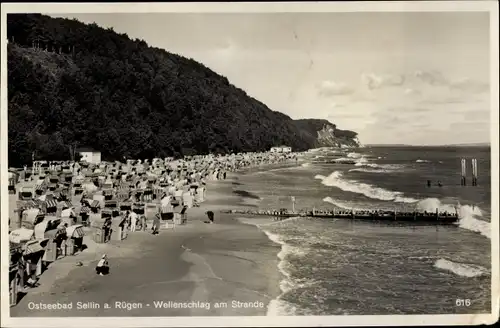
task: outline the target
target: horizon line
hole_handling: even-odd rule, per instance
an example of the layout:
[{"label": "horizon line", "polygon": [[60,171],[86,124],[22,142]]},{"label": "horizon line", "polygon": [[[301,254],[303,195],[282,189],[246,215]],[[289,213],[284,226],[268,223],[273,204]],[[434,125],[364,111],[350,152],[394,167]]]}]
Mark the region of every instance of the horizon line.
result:
[{"label": "horizon line", "polygon": [[429,147],[458,147],[460,146],[465,147],[469,146],[470,147],[476,146],[477,147],[491,146],[491,142],[477,142],[475,143],[467,143],[445,144],[434,144],[436,145],[430,144],[399,144],[383,143],[363,144],[365,146],[398,146]]}]

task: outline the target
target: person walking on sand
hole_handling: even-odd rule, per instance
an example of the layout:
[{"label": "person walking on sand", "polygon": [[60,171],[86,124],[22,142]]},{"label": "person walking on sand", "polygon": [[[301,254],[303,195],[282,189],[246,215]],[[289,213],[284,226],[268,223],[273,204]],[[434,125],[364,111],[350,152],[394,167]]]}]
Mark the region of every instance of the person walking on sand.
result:
[{"label": "person walking on sand", "polygon": [[96,267],[96,274],[98,274],[102,276],[109,273],[109,265],[108,261],[107,256],[106,254],[103,254]]},{"label": "person walking on sand", "polygon": [[153,221],[152,234],[155,235],[159,234],[160,222],[160,212],[157,212],[155,216]]},{"label": "person walking on sand", "polygon": [[131,211],[128,216],[130,220],[130,230],[131,232],[135,232],[136,230],[137,221],[138,217],[137,213],[136,213],[133,211]]}]

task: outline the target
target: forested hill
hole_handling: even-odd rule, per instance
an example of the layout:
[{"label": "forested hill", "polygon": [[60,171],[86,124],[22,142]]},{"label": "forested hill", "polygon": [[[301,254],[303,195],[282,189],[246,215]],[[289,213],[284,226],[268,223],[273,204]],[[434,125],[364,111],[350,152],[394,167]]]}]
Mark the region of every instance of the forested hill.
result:
[{"label": "forested hill", "polygon": [[317,131],[311,130],[313,125],[298,123],[282,113],[272,111],[265,105],[229,83],[227,79],[197,62],[148,45],[142,40],[131,40],[127,35],[101,28],[95,24],[87,25],[75,20],[57,18],[36,14],[8,14],[8,77],[9,165],[14,166],[30,162],[34,151],[36,158],[51,159],[69,159],[71,147],[85,146],[101,150],[103,159],[146,158],[200,154],[266,150],[275,145],[282,144],[290,145],[296,150],[303,150],[317,146]]}]

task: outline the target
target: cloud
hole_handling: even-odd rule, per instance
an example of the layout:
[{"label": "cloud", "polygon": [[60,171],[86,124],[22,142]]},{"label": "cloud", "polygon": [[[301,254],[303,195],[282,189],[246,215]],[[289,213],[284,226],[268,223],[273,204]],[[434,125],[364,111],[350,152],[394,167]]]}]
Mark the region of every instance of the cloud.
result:
[{"label": "cloud", "polygon": [[413,73],[413,77],[417,79],[419,81],[426,84],[439,86],[440,85],[447,85],[448,83],[447,79],[445,78],[441,72],[435,71],[426,71],[418,70]]},{"label": "cloud", "polygon": [[435,71],[426,71],[418,70],[413,73],[413,76],[417,82],[428,85],[433,86],[447,86],[451,90],[463,91],[467,91],[473,93],[483,93],[489,91],[489,83],[486,83],[478,81],[474,81],[468,77],[457,79],[450,79],[444,76],[441,72]]},{"label": "cloud", "polygon": [[449,125],[450,129],[462,131],[465,134],[470,131],[479,131],[484,130],[489,132],[490,128],[490,123],[486,121],[478,121],[470,122],[463,121],[459,122],[455,122]]},{"label": "cloud", "polygon": [[319,86],[318,87],[318,95],[326,97],[334,95],[345,95],[350,94],[354,92],[353,88],[343,82],[338,82],[330,80],[326,80],[322,82],[321,82]]},{"label": "cloud", "polygon": [[392,113],[397,112],[402,114],[409,113],[427,113],[433,111],[429,108],[421,107],[405,107],[402,106],[398,107],[391,107],[387,108],[387,112],[391,112]]},{"label": "cloud", "polygon": [[468,78],[462,78],[462,79],[450,82],[450,86],[452,89],[464,91],[470,91],[475,93],[479,93],[488,92],[489,90],[489,84],[487,83],[482,83],[477,81],[473,81]]},{"label": "cloud", "polygon": [[471,110],[463,112],[463,117],[465,120],[478,122],[476,121],[486,121],[490,120],[491,115],[490,111],[486,110]]},{"label": "cloud", "polygon": [[371,90],[378,89],[385,87],[396,86],[402,86],[405,82],[405,76],[401,74],[395,75],[380,75],[373,73],[364,73],[361,75],[361,79],[363,86],[364,86]]},{"label": "cloud", "polygon": [[447,77],[439,71],[433,70],[417,70],[410,73],[391,74],[365,73],[361,74],[361,85],[371,92],[390,87],[392,88],[403,87],[405,88],[399,92],[406,96],[419,96],[438,93],[453,92],[484,93],[489,91],[489,83],[475,81],[469,78],[451,79]]},{"label": "cloud", "polygon": [[421,91],[416,89],[411,88],[407,88],[406,90],[405,88],[404,94],[408,96],[413,95],[422,95]]},{"label": "cloud", "polygon": [[344,104],[340,104],[335,102],[331,102],[333,103],[330,103],[330,107],[333,109],[337,109],[344,108],[345,106]]},{"label": "cloud", "polygon": [[434,104],[438,105],[447,104],[460,104],[469,102],[465,99],[461,99],[457,97],[449,97],[445,98],[440,98],[442,99],[437,98],[431,99],[433,98],[427,99],[425,99],[419,102],[422,104]]}]

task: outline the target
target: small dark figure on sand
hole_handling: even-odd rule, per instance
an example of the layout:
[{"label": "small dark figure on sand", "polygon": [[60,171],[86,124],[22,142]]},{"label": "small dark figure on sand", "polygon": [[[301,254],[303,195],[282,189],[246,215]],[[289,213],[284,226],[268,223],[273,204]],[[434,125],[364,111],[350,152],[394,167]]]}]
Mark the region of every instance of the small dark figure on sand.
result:
[{"label": "small dark figure on sand", "polygon": [[427,187],[431,187],[431,180],[427,180]]},{"label": "small dark figure on sand", "polygon": [[214,223],[214,212],[212,211],[207,211],[206,213],[210,222],[210,223]]},{"label": "small dark figure on sand", "polygon": [[438,187],[442,187],[442,185],[440,181],[438,181]]},{"label": "small dark figure on sand", "polygon": [[101,275],[101,276],[109,273],[109,265],[106,254],[104,254],[98,263],[95,270],[96,270],[96,274]]},{"label": "small dark figure on sand", "polygon": [[157,213],[154,218],[153,223],[152,230],[152,234],[155,235],[159,234],[160,220],[160,213]]},{"label": "small dark figure on sand", "polygon": [[111,218],[108,217],[103,224],[103,226],[102,228],[104,232],[104,242],[107,242],[111,240],[111,230],[112,222]]}]

